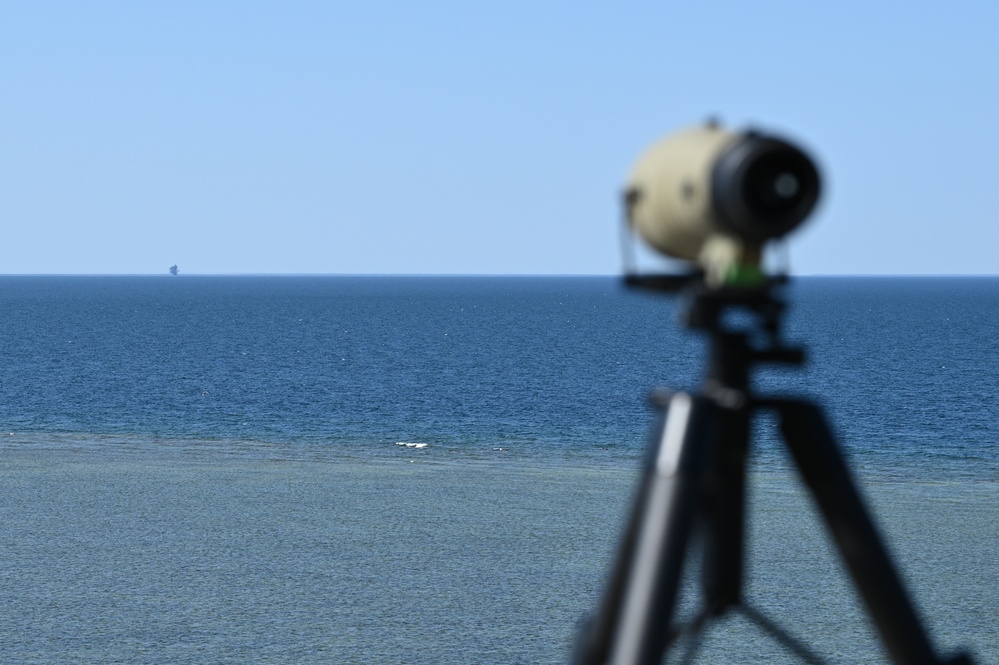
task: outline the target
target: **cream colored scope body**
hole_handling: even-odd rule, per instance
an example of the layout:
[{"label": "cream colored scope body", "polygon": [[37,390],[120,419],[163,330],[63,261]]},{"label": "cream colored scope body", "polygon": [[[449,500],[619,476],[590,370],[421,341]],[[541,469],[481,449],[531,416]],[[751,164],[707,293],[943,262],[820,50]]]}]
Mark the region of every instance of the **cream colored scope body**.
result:
[{"label": "cream colored scope body", "polygon": [[705,272],[709,283],[722,283],[734,268],[759,268],[762,245],[768,240],[784,235],[802,223],[817,203],[820,186],[817,167],[801,150],[783,140],[753,132],[731,132],[712,123],[676,133],[656,143],[640,157],[626,186],[625,199],[627,218],[632,228],[653,248],[669,256],[697,263]]}]

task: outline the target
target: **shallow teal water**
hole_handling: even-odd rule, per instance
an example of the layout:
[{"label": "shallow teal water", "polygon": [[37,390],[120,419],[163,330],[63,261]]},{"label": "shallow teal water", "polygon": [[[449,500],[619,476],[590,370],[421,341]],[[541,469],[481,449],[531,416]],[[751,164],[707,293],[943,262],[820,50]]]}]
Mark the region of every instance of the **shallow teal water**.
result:
[{"label": "shallow teal water", "polygon": [[[609,468],[535,466],[503,460],[440,460],[427,452],[387,450],[383,459],[335,458],[303,459],[271,450],[183,446],[121,451],[113,444],[86,444],[74,449],[6,446],[0,525],[0,663],[116,662],[121,663],[564,663],[579,619],[595,605],[634,479],[633,473]],[[970,646],[986,662],[999,659],[999,615],[993,595],[999,576],[995,522],[999,483],[880,482],[866,488],[937,640],[943,647]],[[835,662],[877,662],[878,648],[796,481],[778,472],[754,475],[749,599]],[[701,662],[794,661],[735,617],[711,630]]]},{"label": "shallow teal water", "polygon": [[595,593],[627,479],[622,473],[582,469],[542,470],[487,463],[462,464],[389,461],[248,459],[183,453],[168,458],[138,454],[119,459],[105,451],[7,451],[0,545],[0,662],[102,662],[447,663],[470,662],[556,662],[561,660],[574,622]]}]

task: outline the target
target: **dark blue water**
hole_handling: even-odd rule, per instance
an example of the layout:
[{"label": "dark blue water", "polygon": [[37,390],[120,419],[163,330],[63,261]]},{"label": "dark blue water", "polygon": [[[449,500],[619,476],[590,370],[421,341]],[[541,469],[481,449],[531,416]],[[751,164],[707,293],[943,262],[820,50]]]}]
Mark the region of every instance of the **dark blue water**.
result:
[{"label": "dark blue water", "polygon": [[[8,432],[106,434],[145,438],[247,441],[345,447],[382,442],[425,442],[472,452],[500,447],[543,460],[613,450],[629,459],[639,454],[650,420],[646,397],[654,386],[694,387],[700,378],[704,356],[701,340],[678,327],[674,301],[626,292],[612,278],[252,277],[0,277],[0,336],[5,342],[0,374],[0,428]],[[808,346],[811,360],[804,370],[762,371],[758,385],[764,390],[812,394],[825,402],[850,451],[862,462],[897,471],[899,459],[918,472],[994,475],[999,468],[999,399],[999,280],[981,278],[805,278],[792,289],[788,336]]]},{"label": "dark blue water", "polygon": [[[575,624],[595,604],[654,414],[646,398],[655,387],[695,388],[705,363],[702,339],[678,326],[678,305],[669,299],[624,291],[613,278],[336,277],[0,277],[0,661],[15,663],[113,662],[228,663],[565,663]],[[787,336],[810,352],[804,369],[761,369],[755,381],[760,391],[812,395],[823,403],[939,642],[999,657],[998,612],[992,591],[999,586],[999,340],[999,278],[804,278],[790,289]],[[876,641],[780,449],[773,424],[762,418],[755,431],[751,593],[836,662],[879,662]],[[790,661],[747,627],[705,646],[709,663],[747,660]]]},{"label": "dark blue water", "polygon": [[634,446],[646,427],[644,397],[650,387],[674,377],[692,377],[697,369],[695,346],[676,333],[669,304],[624,294],[611,279],[441,278],[172,278],[0,278],[1,335],[8,342],[0,378],[0,422],[8,431],[110,433],[148,437],[267,441],[346,446],[369,442],[422,441],[466,447],[518,446],[524,454],[544,455],[560,447]]}]

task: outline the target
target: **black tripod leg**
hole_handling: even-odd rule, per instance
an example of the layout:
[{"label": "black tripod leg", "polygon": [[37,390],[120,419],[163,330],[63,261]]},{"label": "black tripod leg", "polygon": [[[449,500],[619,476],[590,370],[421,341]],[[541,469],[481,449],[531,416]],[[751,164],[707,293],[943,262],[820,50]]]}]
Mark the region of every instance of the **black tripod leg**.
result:
[{"label": "black tripod leg", "polygon": [[703,585],[707,608],[713,614],[719,614],[729,607],[740,603],[743,584],[745,525],[746,468],[749,443],[750,410],[744,407],[719,409],[714,463],[708,477],[705,500],[707,514],[704,547]]},{"label": "black tripod leg", "polygon": [[704,477],[714,446],[712,426],[718,421],[716,403],[703,397],[679,393],[672,398],[647,474],[648,478],[633,541],[628,574],[622,589],[621,602],[610,653],[611,665],[654,665],[661,662],[677,597],[682,567],[694,521],[704,489]]},{"label": "black tripod leg", "polygon": [[717,420],[715,403],[703,397],[678,392],[671,399],[659,431],[652,442],[648,463],[598,614],[589,621],[576,647],[573,662],[579,665],[634,665],[660,663],[666,645],[670,619],[674,608],[682,565],[693,520],[703,488],[703,478],[712,450],[712,426]]},{"label": "black tripod leg", "polygon": [[885,645],[893,661],[899,665],[919,665],[939,662],[850,475],[849,471],[820,409],[814,404],[801,400],[778,400],[770,403],[780,412],[782,430],[795,462],[815,498]]},{"label": "black tripod leg", "polygon": [[575,644],[571,661],[573,665],[604,665],[608,660],[618,618],[622,595],[627,582],[637,534],[651,474],[646,470],[641,477],[634,504],[618,546],[618,550],[598,609],[595,615],[588,617],[581,627]]}]

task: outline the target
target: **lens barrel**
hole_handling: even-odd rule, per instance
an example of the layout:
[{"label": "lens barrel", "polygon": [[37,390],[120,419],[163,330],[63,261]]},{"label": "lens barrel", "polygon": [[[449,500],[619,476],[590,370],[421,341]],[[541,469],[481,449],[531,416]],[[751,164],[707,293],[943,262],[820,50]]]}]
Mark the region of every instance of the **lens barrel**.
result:
[{"label": "lens barrel", "polygon": [[711,173],[711,198],[717,221],[733,233],[748,240],[762,241],[784,235],[803,222],[816,205],[820,192],[820,177],[815,164],[803,151],[785,141],[750,131],[739,136],[719,154]]}]

